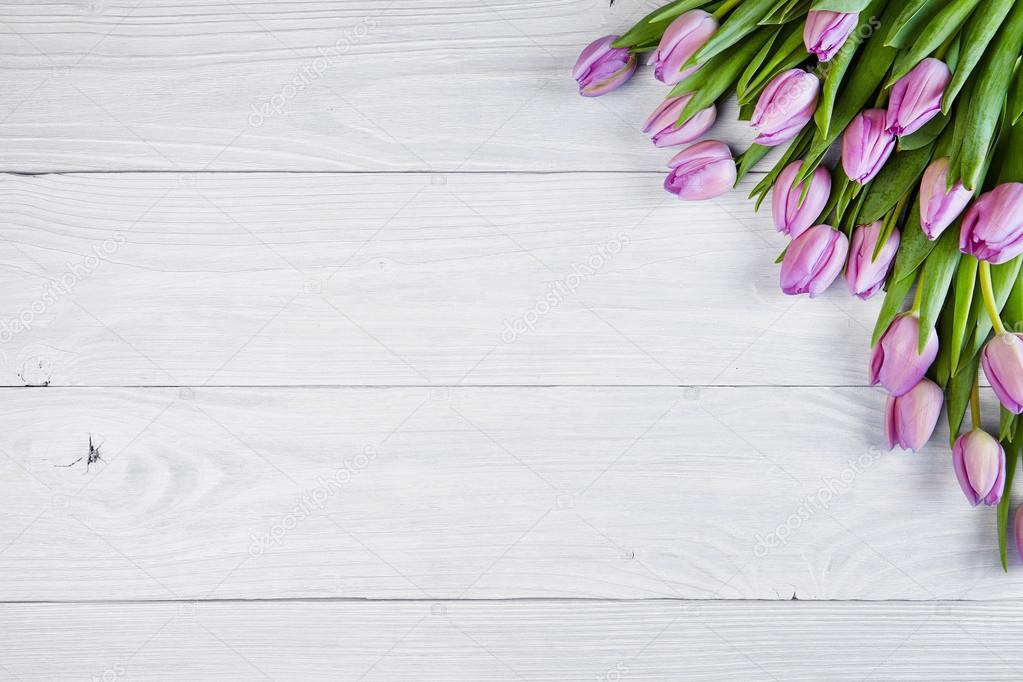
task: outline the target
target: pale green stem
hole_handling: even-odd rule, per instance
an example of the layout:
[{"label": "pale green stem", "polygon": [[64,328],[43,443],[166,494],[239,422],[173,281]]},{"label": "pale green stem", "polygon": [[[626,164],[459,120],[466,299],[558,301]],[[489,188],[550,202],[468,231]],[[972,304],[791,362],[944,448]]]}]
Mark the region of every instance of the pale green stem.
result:
[{"label": "pale green stem", "polygon": [[986,261],[980,261],[979,266],[979,275],[984,304],[986,310],[996,334],[1003,334],[1006,330],[1000,318],[993,290],[990,267],[990,263]]},{"label": "pale green stem", "polygon": [[975,374],[973,387],[971,391],[970,403],[971,415],[971,421],[975,430],[981,428],[980,396],[979,395],[979,374]]},{"label": "pale green stem", "polygon": [[732,9],[742,1],[740,0],[725,0],[719,8],[713,13],[713,17],[717,20],[721,19]]}]

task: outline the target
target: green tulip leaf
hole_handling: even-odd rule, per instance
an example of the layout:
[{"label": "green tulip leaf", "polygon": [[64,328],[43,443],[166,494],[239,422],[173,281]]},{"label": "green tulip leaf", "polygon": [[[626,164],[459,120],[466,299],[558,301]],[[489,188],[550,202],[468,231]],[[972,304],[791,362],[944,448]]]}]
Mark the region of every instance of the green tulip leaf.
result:
[{"label": "green tulip leaf", "polygon": [[943,4],[942,0],[910,0],[893,23],[891,28],[886,35],[885,44],[893,47],[902,48],[919,34],[924,22],[928,21],[939,10]]},{"label": "green tulip leaf", "polygon": [[708,4],[707,0],[676,0],[676,1],[655,10],[649,14],[637,24],[637,26],[644,23],[658,23],[666,21],[670,22],[676,17],[688,11],[702,6]]},{"label": "green tulip leaf", "polygon": [[811,127],[805,127],[791,143],[777,163],[759,183],[754,187],[749,196],[750,198],[757,197],[754,210],[759,210],[761,204],[772,188],[778,177],[785,167],[800,156],[806,149],[809,144],[813,133]]},{"label": "green tulip leaf", "polygon": [[761,25],[774,24],[784,24],[804,16],[810,8],[810,0],[788,0],[788,2],[781,2],[776,6],[760,21]]},{"label": "green tulip leaf", "polygon": [[[774,46],[776,40],[772,39],[771,49],[767,50],[767,55],[773,51],[773,56],[760,67],[760,62],[754,59],[744,73],[736,89],[738,99],[740,103],[750,102],[757,97],[775,76],[783,71],[793,68],[807,59],[807,55],[802,40],[802,28],[798,26],[791,30],[787,37],[780,45]],[[750,78],[743,84],[743,80],[748,74]]]},{"label": "green tulip leaf", "polygon": [[870,4],[870,0],[816,0],[812,5],[811,10],[816,11],[824,10],[844,13],[861,12],[867,8]]},{"label": "green tulip leaf", "polygon": [[1004,488],[1002,496],[997,506],[997,520],[1000,560],[1004,571],[1008,573],[1007,562],[1007,539],[1010,529],[1011,490],[1015,472],[1020,454],[1020,446],[1023,441],[1023,421],[1016,420],[1016,438],[1011,440],[1007,448],[1004,443],[1006,454],[1006,464]]},{"label": "green tulip leaf", "polygon": [[935,246],[937,242],[928,240],[920,227],[919,203],[914,201],[905,223],[905,228],[902,232],[900,245],[893,269],[892,279],[896,281],[908,278],[915,273],[928,256]]},{"label": "green tulip leaf", "polygon": [[736,85],[736,92],[737,98],[740,104],[744,104],[751,99],[745,95],[752,90],[751,85],[756,78],[762,66],[772,53],[777,54],[775,48],[780,28],[776,30],[749,62],[739,79]]},{"label": "green tulip leaf", "polygon": [[994,140],[1005,97],[1023,41],[1023,2],[1014,5],[979,66],[979,73],[964,117],[962,145],[957,154],[958,162],[958,175],[967,189],[979,189],[988,161],[989,151]]},{"label": "green tulip leaf", "polygon": [[953,75],[942,99],[942,111],[947,114],[951,109],[952,104],[986,51],[988,45],[1011,8],[1015,0],[987,0],[981,11],[974,12],[965,24],[961,33],[961,49],[953,71]]},{"label": "green tulip leaf", "polygon": [[695,55],[695,62],[702,64],[736,44],[740,44],[742,39],[754,32],[759,28],[758,22],[771,10],[777,0],[743,0],[728,17],[710,39]]},{"label": "green tulip leaf", "polygon": [[920,298],[920,330],[918,352],[922,353],[929,339],[943,305],[961,256],[958,246],[958,230],[948,229],[940,236],[935,247],[925,261],[921,275],[923,289]]},{"label": "green tulip leaf", "polygon": [[951,448],[959,434],[977,375],[979,361],[979,357],[974,356],[950,378],[945,388],[946,398],[946,410],[949,427],[950,443]]},{"label": "green tulip leaf", "polygon": [[900,280],[889,279],[886,292],[872,335],[871,347],[875,346],[897,315],[905,310],[907,297],[913,286],[915,277],[907,277]]},{"label": "green tulip leaf", "polygon": [[737,157],[737,172],[736,187],[751,168],[766,156],[772,148],[753,143],[748,149]]},{"label": "green tulip leaf", "polygon": [[944,131],[949,121],[949,117],[944,115],[938,115],[929,121],[917,131],[907,136],[899,138],[898,145],[898,151],[912,151],[927,146],[936,140]]},{"label": "green tulip leaf", "polygon": [[1009,123],[1014,126],[1018,124],[1023,114],[1023,67],[1017,66],[1015,76],[1010,87],[1008,98],[1008,109]]},{"label": "green tulip leaf", "polygon": [[926,147],[894,155],[877,175],[867,194],[861,214],[860,219],[864,225],[880,219],[892,209],[900,199],[913,190],[931,159],[931,147]]},{"label": "green tulip leaf", "polygon": [[922,30],[912,36],[912,41],[903,52],[901,52],[892,69],[886,86],[890,86],[911,70],[923,59],[927,57],[958,31],[980,0],[946,0],[941,8],[924,26]]},{"label": "green tulip leaf", "polygon": [[952,374],[958,370],[958,364],[962,351],[970,318],[971,308],[976,286],[976,277],[979,263],[976,258],[970,255],[964,255],[960,261],[953,287],[953,319],[948,342],[941,345],[949,350]]}]

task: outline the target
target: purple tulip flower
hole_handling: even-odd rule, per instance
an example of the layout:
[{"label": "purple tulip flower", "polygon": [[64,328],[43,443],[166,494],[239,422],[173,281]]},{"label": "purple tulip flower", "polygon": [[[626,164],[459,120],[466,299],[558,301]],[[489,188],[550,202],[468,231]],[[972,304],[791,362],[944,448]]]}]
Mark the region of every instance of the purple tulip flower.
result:
[{"label": "purple tulip flower", "polygon": [[967,211],[962,223],[960,238],[960,250],[993,264],[1003,263],[1023,253],[1023,183],[1003,183],[978,198]]},{"label": "purple tulip flower", "polygon": [[888,396],[885,412],[885,432],[890,450],[897,445],[903,449],[917,452],[926,444],[935,429],[943,402],[943,392],[937,384],[925,378],[909,391],[901,396]]},{"label": "purple tulip flower", "polygon": [[843,134],[841,146],[841,157],[843,168],[847,177],[862,185],[874,178],[891,154],[895,146],[896,137],[885,129],[886,112],[880,109],[864,110],[854,118]]},{"label": "purple tulip flower", "polygon": [[1015,414],[1023,413],[1023,336],[1012,333],[1001,333],[992,338],[984,347],[982,354],[982,364],[984,372],[1001,404],[1009,411]]},{"label": "purple tulip flower", "polygon": [[958,437],[953,446],[953,462],[956,476],[965,495],[973,507],[982,502],[986,505],[992,506],[998,503],[1004,491],[1006,462],[1005,453],[998,441],[983,430],[975,429]]},{"label": "purple tulip flower", "polygon": [[810,186],[801,204],[800,200],[805,182],[792,187],[801,166],[802,161],[795,161],[785,167],[778,177],[772,189],[772,217],[777,231],[794,239],[799,236],[815,223],[820,216],[830,196],[831,188],[831,177],[826,168],[819,165],[809,180]]},{"label": "purple tulip flower", "polygon": [[572,74],[579,86],[580,95],[591,97],[599,96],[616,89],[627,81],[635,72],[637,65],[637,57],[626,48],[613,48],[612,43],[620,37],[616,35],[610,35],[598,39],[589,44],[581,53],[573,69]]},{"label": "purple tulip flower", "polygon": [[847,285],[850,293],[864,300],[870,298],[882,287],[899,248],[900,234],[898,230],[892,230],[876,258],[873,257],[882,231],[882,221],[877,221],[871,224],[857,227],[852,235],[850,256],[846,272]]},{"label": "purple tulip flower", "polygon": [[949,163],[948,157],[941,157],[931,162],[923,174],[919,191],[919,204],[921,219],[921,228],[930,240],[935,240],[960,214],[970,201],[972,193],[959,181],[949,190],[947,178]]},{"label": "purple tulip flower", "polygon": [[941,102],[945,89],[951,79],[951,71],[945,63],[935,58],[925,58],[908,73],[898,80],[892,88],[887,111],[886,129],[895,136],[906,136],[918,130],[940,112]]},{"label": "purple tulip flower", "polygon": [[785,254],[780,271],[780,283],[782,291],[790,296],[807,293],[812,299],[827,289],[839,275],[844,265],[848,249],[848,240],[844,234],[827,225],[817,225],[808,229],[791,242]]},{"label": "purple tulip flower", "polygon": [[895,318],[872,351],[869,371],[870,385],[882,384],[892,395],[898,397],[904,395],[920,382],[935,359],[938,351],[938,337],[932,328],[923,353],[918,353],[920,319],[912,313],[903,313]]},{"label": "purple tulip flower", "polygon": [[667,164],[671,170],[664,183],[665,189],[684,200],[703,200],[713,198],[729,191],[735,185],[737,174],[736,167],[729,148],[721,141],[707,140],[690,146],[676,154]]},{"label": "purple tulip flower", "polygon": [[655,77],[661,82],[672,85],[681,81],[697,69],[696,65],[683,70],[684,65],[702,48],[718,28],[717,20],[710,14],[702,10],[694,9],[679,16],[667,27],[656,50],[651,55],[648,64],[654,65]]},{"label": "purple tulip flower", "polygon": [[692,93],[664,100],[650,116],[643,127],[643,132],[650,133],[655,147],[667,147],[681,145],[695,140],[705,133],[714,124],[716,117],[716,107],[712,105],[699,111],[681,126],[677,125],[680,114],[693,95]]},{"label": "purple tulip flower", "polygon": [[832,59],[842,47],[851,33],[858,25],[858,13],[843,13],[823,10],[808,11],[803,34],[803,42],[808,52],[816,56],[820,62],[826,62]]},{"label": "purple tulip flower", "polygon": [[820,82],[816,76],[801,69],[791,69],[777,75],[765,88],[761,94],[754,109],[750,123],[757,133],[754,143],[766,146],[776,146],[792,140],[812,117],[816,106]]}]

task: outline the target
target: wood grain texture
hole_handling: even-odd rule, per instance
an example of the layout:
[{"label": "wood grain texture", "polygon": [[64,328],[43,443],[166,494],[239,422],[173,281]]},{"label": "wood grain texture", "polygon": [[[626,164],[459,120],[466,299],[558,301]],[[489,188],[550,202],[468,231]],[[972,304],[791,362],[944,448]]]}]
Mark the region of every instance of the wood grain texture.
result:
[{"label": "wood grain texture", "polygon": [[[5,2],[1,25],[5,95],[0,105],[0,170],[27,172],[82,170],[435,170],[660,170],[671,153],[654,149],[638,130],[668,90],[644,67],[624,89],[600,99],[581,99],[569,72],[580,50],[598,35],[622,32],[657,3],[619,2],[612,8],[586,0],[437,0],[363,0],[329,1],[108,0],[74,3]],[[730,104],[713,134],[741,146],[753,138]]]},{"label": "wood grain texture", "polygon": [[[922,454],[883,452],[879,424],[884,395],[865,388],[527,388],[19,389],[0,419],[0,482],[6,520],[0,532],[0,600],[178,599],[316,597],[392,598],[508,598],[512,597],[989,600],[1015,597],[1022,585],[1018,565],[1005,576],[997,566],[993,509],[970,509],[956,484],[942,432]],[[86,468],[86,456],[90,434],[103,459]]]},{"label": "wood grain texture", "polygon": [[663,191],[655,174],[460,175],[158,174],[3,176],[0,180],[0,348],[0,382],[10,385],[241,385],[618,384],[865,385],[870,331],[879,301],[862,302],[847,295],[842,281],[818,301],[781,295],[774,260],[786,241],[773,230],[767,208],[758,216],[745,196],[751,184],[714,201],[680,204]]},{"label": "wood grain texture", "polygon": [[87,679],[180,680],[246,679],[293,680],[401,680],[416,679],[473,681],[517,680],[568,681],[617,680],[838,680],[1019,680],[1023,665],[1017,634],[1023,624],[1023,607],[1017,604],[971,604],[940,602],[930,604],[661,602],[526,602],[359,603],[347,602],[18,605],[0,606],[2,673],[19,680]]}]

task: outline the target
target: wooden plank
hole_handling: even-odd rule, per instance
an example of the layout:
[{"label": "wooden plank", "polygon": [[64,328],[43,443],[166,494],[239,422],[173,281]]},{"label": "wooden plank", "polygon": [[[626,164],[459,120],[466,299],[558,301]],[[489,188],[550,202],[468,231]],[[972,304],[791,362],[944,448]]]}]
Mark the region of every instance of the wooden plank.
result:
[{"label": "wooden plank", "polygon": [[[225,3],[217,0],[105,0],[89,3],[39,3],[34,0],[6,1],[2,23],[4,99],[0,104],[0,170],[27,172],[82,170],[434,170],[658,170],[669,155],[653,148],[638,129],[668,90],[645,67],[623,90],[599,99],[581,99],[569,72],[580,50],[595,37],[624,30],[656,4],[652,1],[608,4],[581,0],[437,0],[427,10],[416,0],[369,0],[325,1],[249,0]],[[713,134],[741,146],[753,137],[730,105]]]},{"label": "wooden plank", "polygon": [[1017,633],[1023,625],[1023,606],[1010,603],[967,604],[952,602],[910,604],[715,602],[321,602],[84,604],[6,605],[0,608],[2,670],[12,679],[166,680],[170,679],[375,680],[419,679],[480,681],[518,679],[560,681],[569,680],[839,680],[888,679],[929,681],[936,679],[1019,680],[1023,664]]},{"label": "wooden plank", "polygon": [[0,310],[0,382],[10,385],[233,385],[622,384],[865,385],[870,331],[879,302],[851,299],[840,282],[819,301],[779,293],[775,257],[786,243],[771,227],[768,209],[758,216],[745,196],[751,184],[715,201],[680,205],[662,190],[657,174],[460,175],[144,174],[0,177]]},{"label": "wooden plank", "polygon": [[[1023,585],[1015,558],[1007,576],[998,566],[993,509],[968,507],[954,479],[944,432],[921,455],[882,452],[882,392],[861,388],[385,388],[201,389],[13,389],[0,420],[0,496],[5,502],[5,522],[0,529],[0,600],[174,599],[312,597],[395,598],[505,598],[509,597],[839,599],[1012,599]],[[87,467],[85,458],[90,436],[103,458]]]}]

